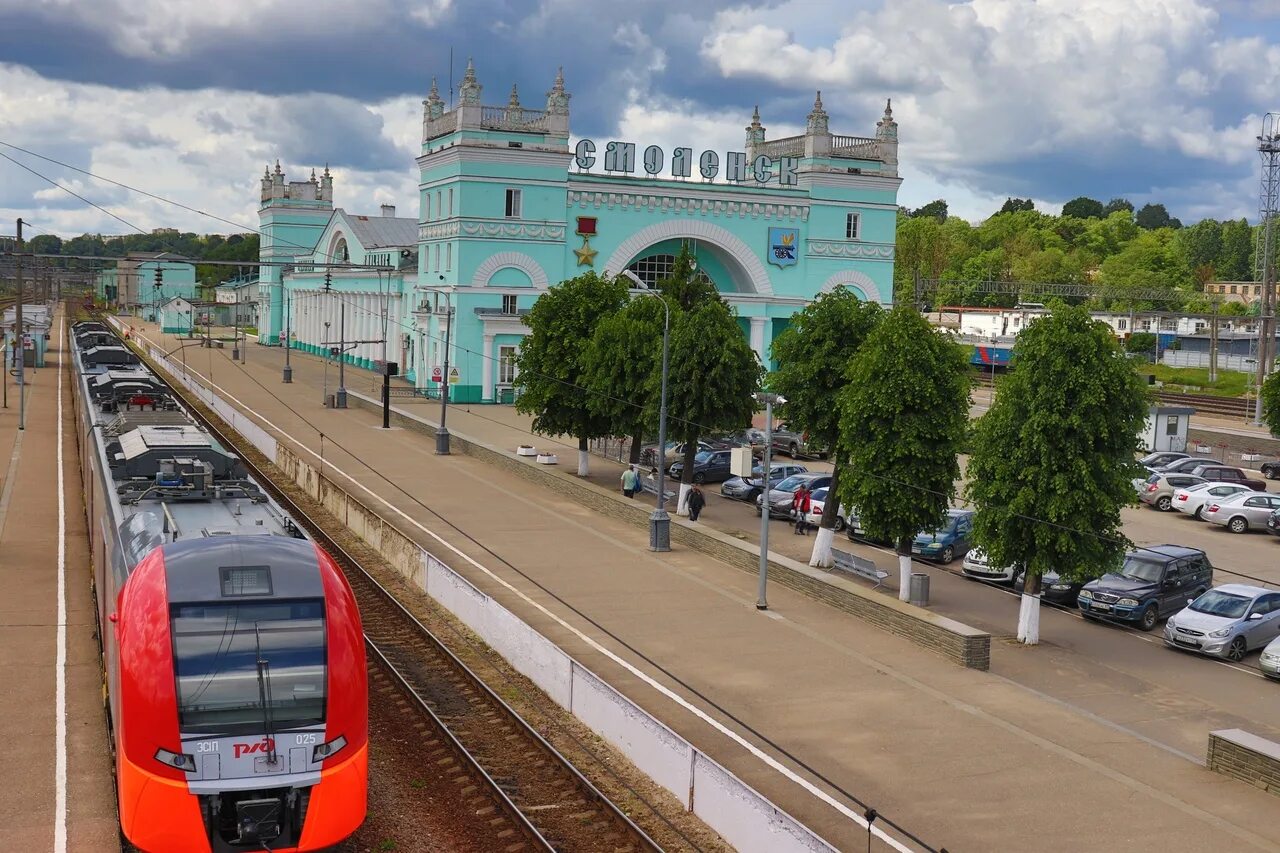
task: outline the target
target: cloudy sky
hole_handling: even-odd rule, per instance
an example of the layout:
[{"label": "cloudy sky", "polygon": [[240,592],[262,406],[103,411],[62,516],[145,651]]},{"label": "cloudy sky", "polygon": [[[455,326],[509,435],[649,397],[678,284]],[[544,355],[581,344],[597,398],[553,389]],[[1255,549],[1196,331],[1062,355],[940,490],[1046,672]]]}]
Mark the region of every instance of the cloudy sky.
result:
[{"label": "cloudy sky", "polygon": [[[6,146],[18,146],[238,222],[256,225],[257,183],[265,164],[279,159],[292,179],[330,163],[340,206],[360,213],[393,202],[402,215],[417,215],[414,157],[420,144],[421,103],[433,76],[458,82],[467,57],[474,56],[486,103],[504,104],[515,82],[526,106],[541,107],[559,64],[565,68],[575,136],[738,151],[755,103],[772,138],[799,132],[819,87],[835,133],[869,136],[888,96],[901,126],[902,203],[912,207],[945,196],[956,214],[982,220],[1008,195],[1029,196],[1050,211],[1078,194],[1163,202],[1180,218],[1256,216],[1258,158],[1253,146],[1263,113],[1280,105],[1280,0],[631,0],[131,0],[0,0],[0,151],[59,181],[138,227],[227,232],[232,226],[99,182]],[[127,233],[128,227],[0,157],[0,234],[19,215],[52,234]]]}]

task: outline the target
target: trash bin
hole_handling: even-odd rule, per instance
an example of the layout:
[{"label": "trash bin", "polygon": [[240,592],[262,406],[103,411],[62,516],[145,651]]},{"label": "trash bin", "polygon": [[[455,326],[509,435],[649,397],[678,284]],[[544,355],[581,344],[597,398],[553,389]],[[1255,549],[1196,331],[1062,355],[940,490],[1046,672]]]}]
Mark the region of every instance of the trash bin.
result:
[{"label": "trash bin", "polygon": [[928,605],[929,601],[929,596],[930,576],[926,573],[912,573],[910,578],[909,597],[909,603],[918,606],[924,607]]},{"label": "trash bin", "polygon": [[335,394],[327,394],[324,399],[324,403],[325,407],[330,408],[335,408]]}]

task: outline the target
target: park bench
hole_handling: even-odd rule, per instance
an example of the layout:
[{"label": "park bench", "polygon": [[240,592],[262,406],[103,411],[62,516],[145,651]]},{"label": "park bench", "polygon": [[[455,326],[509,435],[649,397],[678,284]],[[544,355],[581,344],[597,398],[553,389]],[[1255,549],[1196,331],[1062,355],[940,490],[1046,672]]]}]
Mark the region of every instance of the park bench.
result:
[{"label": "park bench", "polygon": [[[652,495],[656,496],[657,492],[657,482],[656,478],[648,478],[641,476],[639,480],[640,491]],[[676,496],[676,492],[668,490],[664,490],[664,497],[665,501],[670,501]]]},{"label": "park bench", "polygon": [[882,585],[883,581],[889,576],[888,572],[878,569],[872,561],[833,548],[831,552],[833,559],[833,569],[853,574],[874,582],[876,588]]}]

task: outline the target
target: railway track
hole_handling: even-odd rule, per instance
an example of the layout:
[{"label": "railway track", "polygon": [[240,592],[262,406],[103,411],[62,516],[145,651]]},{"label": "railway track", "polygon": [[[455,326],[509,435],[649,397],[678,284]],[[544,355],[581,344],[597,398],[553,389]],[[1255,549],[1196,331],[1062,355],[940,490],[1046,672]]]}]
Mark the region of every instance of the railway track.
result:
[{"label": "railway track", "polygon": [[[1243,419],[1252,415],[1254,403],[1252,399],[1163,391],[1155,391],[1154,396],[1163,405],[1191,407],[1198,413]],[[974,371],[974,385],[988,388],[992,383],[991,371]]]},{"label": "railway track", "polygon": [[457,785],[457,792],[486,823],[492,840],[476,849],[511,851],[660,851],[660,847],[439,640],[339,542],[257,464],[240,439],[209,419],[183,388],[171,383],[172,391],[217,439],[240,456],[252,475],[315,540],[328,551],[347,576],[359,603],[370,661],[370,702],[378,701],[389,683],[403,700],[407,729],[424,720],[435,734],[426,743],[433,752],[428,772],[446,775]]}]

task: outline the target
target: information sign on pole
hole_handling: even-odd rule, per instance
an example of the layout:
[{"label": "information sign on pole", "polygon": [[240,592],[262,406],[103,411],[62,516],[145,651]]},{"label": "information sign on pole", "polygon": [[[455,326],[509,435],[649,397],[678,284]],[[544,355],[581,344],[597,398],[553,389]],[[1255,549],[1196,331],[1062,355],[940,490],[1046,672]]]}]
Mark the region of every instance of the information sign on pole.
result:
[{"label": "information sign on pole", "polygon": [[451,366],[449,374],[449,384],[454,385],[459,384],[461,378],[459,369]]},{"label": "information sign on pole", "polygon": [[434,383],[438,383],[442,382],[442,369],[438,366],[432,368],[430,381]]}]

